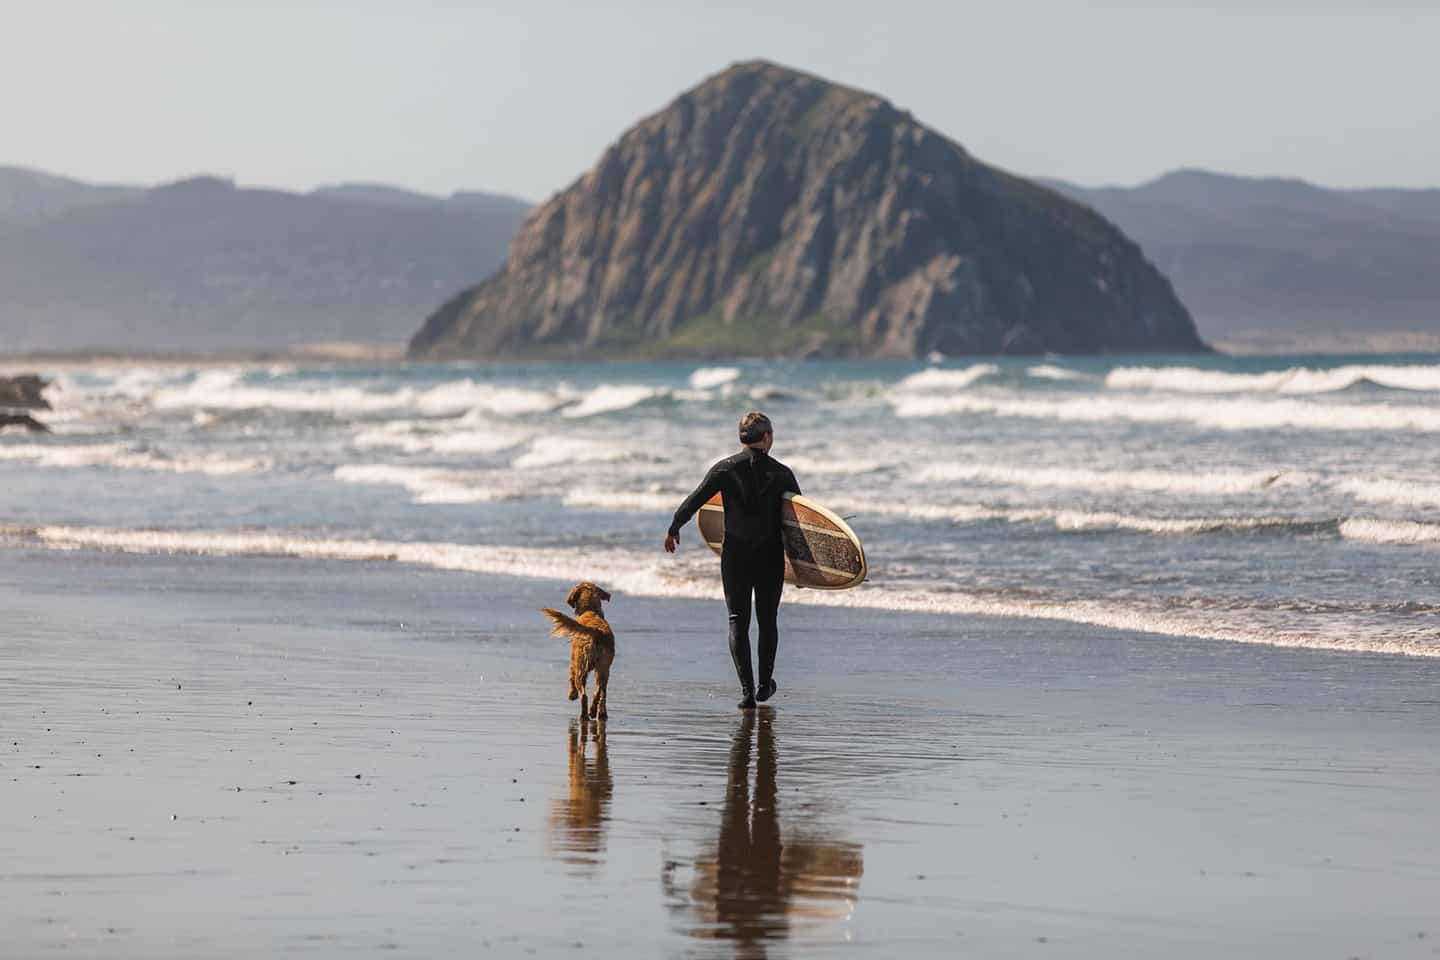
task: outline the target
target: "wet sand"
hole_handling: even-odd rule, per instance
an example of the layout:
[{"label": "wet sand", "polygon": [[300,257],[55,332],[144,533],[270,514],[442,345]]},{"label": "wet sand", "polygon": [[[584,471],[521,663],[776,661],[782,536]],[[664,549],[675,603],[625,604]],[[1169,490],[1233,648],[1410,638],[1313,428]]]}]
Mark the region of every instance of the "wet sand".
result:
[{"label": "wet sand", "polygon": [[0,554],[0,595],[9,621],[0,651],[0,920],[2,956],[188,957],[299,954],[702,956],[1432,957],[1440,954],[1440,662],[1187,641],[1041,622],[792,607],[783,612],[778,699],[749,718],[740,716],[717,603],[616,597],[608,610],[620,641],[608,723],[579,724],[564,696],[566,647],[547,636],[536,608],[562,599],[566,585],[364,565],[7,550]]}]

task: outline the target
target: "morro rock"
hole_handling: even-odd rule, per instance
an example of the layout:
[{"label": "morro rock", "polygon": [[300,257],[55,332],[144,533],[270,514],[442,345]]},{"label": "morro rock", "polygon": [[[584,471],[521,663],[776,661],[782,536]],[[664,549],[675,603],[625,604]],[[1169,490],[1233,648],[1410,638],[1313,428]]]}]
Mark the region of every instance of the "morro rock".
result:
[{"label": "morro rock", "polygon": [[410,342],[410,356],[419,359],[777,356],[923,356],[929,354],[1170,351],[1207,350],[1168,281],[1118,229],[1085,205],[987,165],[883,99],[769,63],[747,61],[714,76],[626,132],[580,180],[531,212],[498,272],[439,307]]}]

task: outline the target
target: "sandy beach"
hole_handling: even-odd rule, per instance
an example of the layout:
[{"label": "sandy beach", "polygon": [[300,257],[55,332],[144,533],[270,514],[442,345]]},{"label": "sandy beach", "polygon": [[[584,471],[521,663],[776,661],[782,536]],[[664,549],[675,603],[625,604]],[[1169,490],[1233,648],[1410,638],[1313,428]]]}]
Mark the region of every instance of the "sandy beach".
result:
[{"label": "sandy beach", "polygon": [[0,593],[10,620],[0,662],[0,780],[7,820],[0,834],[0,955],[129,957],[343,955],[382,949],[405,955],[798,956],[836,955],[1422,957],[1439,951],[1440,846],[1435,815],[1439,662],[1202,643],[1046,622],[793,607],[783,611],[779,698],[748,721],[738,713],[717,603],[617,596],[609,611],[620,640],[609,722],[580,726],[563,696],[566,649],[546,636],[535,607],[556,601],[565,584],[370,565],[339,564],[13,550],[0,553]]}]

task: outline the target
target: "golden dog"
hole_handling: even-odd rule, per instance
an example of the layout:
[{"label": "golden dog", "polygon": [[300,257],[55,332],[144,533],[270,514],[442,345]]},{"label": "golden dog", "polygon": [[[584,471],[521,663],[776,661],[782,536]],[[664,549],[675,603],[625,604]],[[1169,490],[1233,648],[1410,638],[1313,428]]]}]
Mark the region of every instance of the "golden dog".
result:
[{"label": "golden dog", "polygon": [[[553,622],[551,636],[570,638],[571,646],[568,699],[580,699],[580,718],[603,719],[607,717],[608,696],[607,692],[610,670],[615,654],[615,642],[613,633],[603,614],[602,602],[611,600],[611,595],[594,583],[588,581],[575,585],[566,601],[576,613],[577,619],[550,608],[543,608],[542,612]],[[586,696],[586,682],[591,670],[597,675],[593,702]]]}]

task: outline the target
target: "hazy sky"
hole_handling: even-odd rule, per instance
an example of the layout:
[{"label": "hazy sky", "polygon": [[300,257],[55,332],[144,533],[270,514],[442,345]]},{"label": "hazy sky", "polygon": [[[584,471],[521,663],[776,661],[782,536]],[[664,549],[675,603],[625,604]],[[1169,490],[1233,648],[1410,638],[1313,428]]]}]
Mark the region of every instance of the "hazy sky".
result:
[{"label": "hazy sky", "polygon": [[435,192],[474,187],[540,199],[571,182],[627,126],[730,62],[760,56],[880,93],[991,163],[1024,174],[1057,176],[1088,184],[1135,183],[1183,165],[1251,175],[1293,175],[1330,185],[1440,186],[1440,3],[1243,2],[1067,4],[1052,3],[782,2],[618,0],[612,3],[272,2],[215,3],[205,0],[0,0],[0,163],[31,166],[84,179],[152,183],[203,171],[233,176],[244,184],[302,188],[344,180],[378,180]]}]

